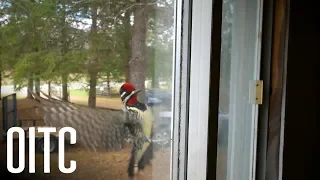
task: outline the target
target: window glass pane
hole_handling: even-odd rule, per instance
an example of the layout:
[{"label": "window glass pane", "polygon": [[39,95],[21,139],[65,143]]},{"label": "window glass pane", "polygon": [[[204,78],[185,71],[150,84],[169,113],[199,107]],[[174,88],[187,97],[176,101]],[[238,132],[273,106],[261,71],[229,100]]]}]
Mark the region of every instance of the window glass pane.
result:
[{"label": "window glass pane", "polygon": [[217,178],[220,180],[252,179],[254,177],[255,157],[255,149],[256,137],[255,130],[257,122],[257,104],[255,104],[255,80],[259,79],[260,61],[261,5],[261,1],[257,0],[223,0],[222,38],[221,54],[220,89],[219,116],[218,141]]},{"label": "window glass pane", "polygon": [[[143,129],[146,136],[150,136],[152,143],[141,158],[139,169],[145,161],[146,167],[137,176],[141,179],[149,179],[165,180],[170,178],[171,142],[171,129],[172,95],[173,87],[172,80],[173,76],[175,29],[175,0],[110,0],[106,1],[92,0],[37,0],[23,1],[5,0],[0,2],[0,23],[1,97],[17,92],[17,113],[23,127],[33,126],[34,121],[39,126],[51,126],[59,128],[67,126],[73,127],[77,132],[77,144],[67,148],[65,155],[66,166],[68,169],[70,160],[75,160],[77,164],[76,172],[69,174],[64,174],[59,171],[58,164],[58,152],[51,153],[51,174],[43,174],[43,152],[36,152],[36,177],[67,179],[73,178],[82,179],[112,179],[116,180],[127,179],[127,171],[129,164],[133,139],[124,117],[124,106],[121,100],[120,88],[123,83],[129,82],[142,91],[138,93],[138,101],[149,105],[153,118],[153,134],[147,132],[148,128]],[[40,151],[42,147],[40,138],[36,142],[36,149]],[[43,99],[39,102],[30,99],[40,94]],[[128,106],[135,106],[135,101],[131,99]],[[152,153],[154,158],[148,163],[148,157]],[[27,157],[25,173],[29,173]],[[2,118],[2,121],[12,121],[13,118]],[[0,152],[1,158],[5,160],[5,153]],[[35,94],[30,93],[28,89],[32,90]],[[143,113],[143,108],[137,107]],[[148,126],[144,123],[143,128]]]},{"label": "window glass pane", "polygon": [[232,37],[234,9],[234,0],[223,0],[222,19],[222,27],[221,36],[222,36],[221,43],[221,51],[220,74],[220,81],[219,104],[219,110],[218,133],[218,139],[217,172],[217,180],[225,180],[227,177],[228,170],[227,172],[228,142],[229,116],[230,90],[230,79],[231,57]]}]

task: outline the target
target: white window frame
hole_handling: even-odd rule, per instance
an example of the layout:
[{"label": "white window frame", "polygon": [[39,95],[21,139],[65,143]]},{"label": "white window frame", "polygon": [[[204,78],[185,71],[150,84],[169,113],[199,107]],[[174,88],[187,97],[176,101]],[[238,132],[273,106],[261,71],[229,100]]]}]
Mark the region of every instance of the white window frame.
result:
[{"label": "white window frame", "polygon": [[176,0],[176,11],[175,18],[176,29],[175,54],[173,78],[174,89],[173,96],[173,121],[172,145],[171,180],[206,180],[207,168],[207,147],[209,104],[210,67],[211,53],[211,28],[213,0]]}]

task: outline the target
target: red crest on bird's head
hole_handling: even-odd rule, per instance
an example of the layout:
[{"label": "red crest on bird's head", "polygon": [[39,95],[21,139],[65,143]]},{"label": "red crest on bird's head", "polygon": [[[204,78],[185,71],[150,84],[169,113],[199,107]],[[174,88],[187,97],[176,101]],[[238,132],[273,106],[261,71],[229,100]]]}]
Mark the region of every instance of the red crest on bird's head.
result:
[{"label": "red crest on bird's head", "polygon": [[134,87],[135,86],[130,83],[124,83],[120,88],[120,92],[122,90],[126,92],[130,93],[135,90],[137,89]]},{"label": "red crest on bird's head", "polygon": [[137,99],[137,93],[138,93],[142,90],[136,90],[135,86],[133,84],[126,82],[128,83],[124,83],[120,88],[120,95],[122,102],[126,105],[130,105],[134,104],[138,102]]}]

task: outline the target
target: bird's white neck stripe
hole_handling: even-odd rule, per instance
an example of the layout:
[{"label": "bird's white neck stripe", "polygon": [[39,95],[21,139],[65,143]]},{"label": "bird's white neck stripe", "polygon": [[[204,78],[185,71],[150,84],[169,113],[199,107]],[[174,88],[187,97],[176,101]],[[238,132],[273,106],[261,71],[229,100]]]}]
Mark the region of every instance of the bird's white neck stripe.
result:
[{"label": "bird's white neck stripe", "polygon": [[124,99],[124,103],[126,106],[127,101],[130,99],[133,94],[135,94],[135,91],[133,91]]},{"label": "bird's white neck stripe", "polygon": [[122,98],[126,93],[127,92],[123,92],[121,95]]}]

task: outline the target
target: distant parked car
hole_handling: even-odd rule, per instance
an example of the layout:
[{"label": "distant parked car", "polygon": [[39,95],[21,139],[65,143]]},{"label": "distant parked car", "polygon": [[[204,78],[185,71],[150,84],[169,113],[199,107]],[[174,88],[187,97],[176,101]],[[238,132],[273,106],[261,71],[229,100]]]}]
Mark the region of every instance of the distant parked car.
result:
[{"label": "distant parked car", "polygon": [[[172,109],[171,107],[172,99],[172,95],[171,91],[167,90],[151,89],[146,89],[146,104],[147,104],[153,109],[154,109],[157,114],[156,123],[157,125],[156,131],[155,133],[156,139],[159,139],[158,145],[165,146],[170,145],[170,141],[166,141],[165,139],[170,138],[171,130],[171,113]],[[224,112],[220,109],[219,108],[218,127],[218,140],[219,146],[227,146],[228,138],[229,114]]]},{"label": "distant parked car", "polygon": [[169,90],[155,89],[146,89],[146,94],[145,103],[153,110],[155,117],[155,128],[154,137],[155,145],[158,147],[165,148],[170,146],[171,126],[171,104],[172,94]]},{"label": "distant parked car", "polygon": [[151,107],[155,105],[167,106],[168,109],[171,109],[171,105],[172,95],[171,90],[155,89],[146,89],[146,104],[147,104]]}]

